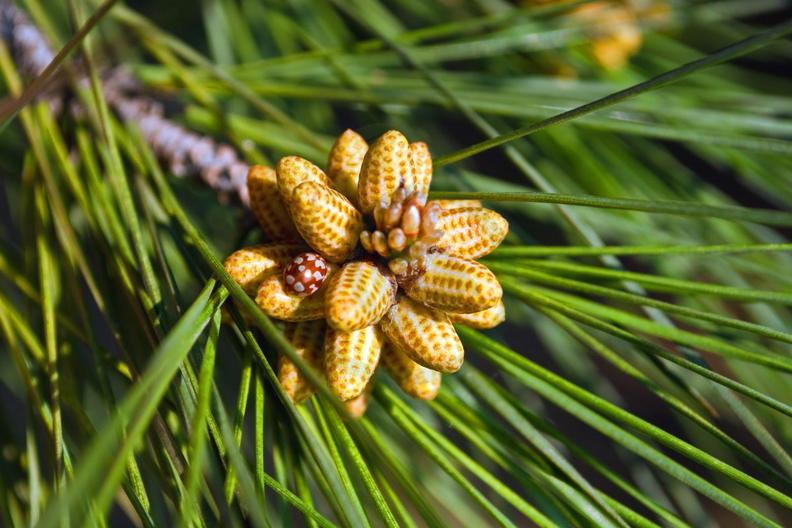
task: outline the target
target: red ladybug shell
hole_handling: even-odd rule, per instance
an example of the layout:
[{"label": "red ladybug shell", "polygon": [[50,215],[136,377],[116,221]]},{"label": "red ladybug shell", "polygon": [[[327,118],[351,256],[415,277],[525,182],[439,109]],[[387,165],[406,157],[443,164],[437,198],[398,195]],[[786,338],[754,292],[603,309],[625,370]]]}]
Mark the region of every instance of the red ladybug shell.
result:
[{"label": "red ladybug shell", "polygon": [[324,258],[316,253],[309,252],[305,252],[297,255],[288,266],[284,269],[284,283],[287,291],[298,296],[303,297],[311,295],[319,290],[327,276],[328,271],[327,264]]}]

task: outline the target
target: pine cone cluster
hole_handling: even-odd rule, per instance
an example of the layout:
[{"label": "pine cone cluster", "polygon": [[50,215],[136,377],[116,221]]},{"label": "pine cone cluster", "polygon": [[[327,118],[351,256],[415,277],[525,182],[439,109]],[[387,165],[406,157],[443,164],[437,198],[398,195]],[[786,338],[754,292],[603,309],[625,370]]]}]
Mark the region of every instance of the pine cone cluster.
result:
[{"label": "pine cone cluster", "polygon": [[[493,273],[475,260],[489,253],[499,245],[508,232],[508,223],[496,212],[483,208],[479,202],[427,201],[432,175],[432,160],[426,143],[410,143],[403,134],[392,129],[369,146],[360,135],[348,129],[339,137],[330,153],[326,172],[303,158],[292,156],[281,159],[276,168],[252,166],[247,181],[251,207],[270,243],[239,249],[225,260],[225,268],[268,316],[286,323],[286,335],[302,359],[309,365],[323,372],[332,391],[359,415],[363,413],[376,367],[380,362],[405,392],[419,399],[434,399],[440,388],[442,374],[456,372],[464,361],[464,351],[453,324],[490,329],[506,319],[501,286]],[[288,358],[279,358],[279,378],[288,395],[298,404],[312,395],[314,389]]]}]

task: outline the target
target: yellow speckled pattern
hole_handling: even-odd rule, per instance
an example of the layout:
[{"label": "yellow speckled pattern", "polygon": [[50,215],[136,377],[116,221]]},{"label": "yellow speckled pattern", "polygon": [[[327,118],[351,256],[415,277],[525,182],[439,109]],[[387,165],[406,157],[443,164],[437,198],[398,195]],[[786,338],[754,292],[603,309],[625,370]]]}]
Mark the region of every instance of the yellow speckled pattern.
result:
[{"label": "yellow speckled pattern", "polygon": [[352,419],[358,419],[364,415],[366,411],[370,401],[374,383],[372,379],[361,394],[355,398],[344,402],[344,406]]},{"label": "yellow speckled pattern", "polygon": [[361,209],[365,213],[370,213],[376,205],[382,202],[388,204],[393,193],[402,183],[408,191],[413,189],[414,182],[412,175],[409,144],[404,135],[397,131],[392,130],[387,132],[377,139],[366,154],[361,169],[358,185],[358,198]]},{"label": "yellow speckled pattern", "polygon": [[294,191],[290,208],[295,225],[305,241],[316,251],[332,262],[343,262],[357,245],[363,226],[362,215],[342,194],[326,186],[312,182],[305,182],[298,186]]},{"label": "yellow speckled pattern", "polygon": [[324,357],[323,361],[325,374],[330,388],[342,401],[350,400],[360,395],[363,391],[374,373],[380,357],[383,340],[381,333],[374,325],[362,329],[349,332],[338,331],[328,327],[325,338]]},{"label": "yellow speckled pattern", "polygon": [[[284,334],[287,339],[293,346],[298,356],[307,364],[318,371],[321,371],[321,361],[324,343],[325,323],[320,320],[315,321],[309,321],[287,324]],[[284,390],[295,404],[299,404],[309,398],[314,392],[314,388],[293,362],[288,357],[280,355],[278,365],[278,379]]]},{"label": "yellow speckled pattern", "polygon": [[332,279],[327,285],[325,312],[327,323],[336,330],[349,331],[356,330],[377,323],[395,300],[395,281],[390,280],[386,274],[391,275],[388,270],[383,271],[371,262],[361,261],[355,261],[346,264]]},{"label": "yellow speckled pattern", "polygon": [[403,285],[408,296],[417,301],[447,312],[464,313],[478,312],[495,306],[502,296],[502,289],[496,277],[486,266],[474,261],[438,253],[426,256],[423,260],[424,272],[416,279]]},{"label": "yellow speckled pattern", "polygon": [[452,323],[461,324],[472,328],[481,329],[488,329],[493,328],[503,322],[506,316],[505,307],[504,303],[501,301],[493,307],[482,311],[467,314],[453,313],[448,313],[448,316]]},{"label": "yellow speckled pattern", "polygon": [[249,170],[247,180],[247,187],[250,199],[250,206],[263,232],[272,241],[296,240],[299,235],[292,222],[285,204],[282,200],[278,190],[276,171],[272,168],[260,165],[254,165]]},{"label": "yellow speckled pattern", "polygon": [[279,161],[276,169],[278,189],[283,203],[290,207],[293,193],[296,188],[301,184],[305,182],[313,182],[330,187],[332,183],[325,173],[318,167],[312,163],[298,156],[289,156],[283,158]]},{"label": "yellow speckled pattern", "polygon": [[315,320],[324,318],[324,309],[326,288],[322,287],[315,293],[307,297],[300,297],[290,293],[286,290],[282,273],[277,273],[266,278],[259,286],[255,300],[259,307],[269,316],[280,320],[292,322]]},{"label": "yellow speckled pattern", "polygon": [[292,256],[303,250],[307,246],[297,243],[272,243],[247,247],[238,250],[225,259],[224,266],[229,275],[251,296],[255,296],[260,283],[268,276],[278,271],[291,261]]},{"label": "yellow speckled pattern", "polygon": [[426,143],[422,142],[414,142],[409,144],[409,149],[411,157],[412,169],[414,184],[414,190],[420,192],[425,196],[429,193],[429,189],[431,184],[433,170],[431,154]]},{"label": "yellow speckled pattern", "polygon": [[430,308],[405,297],[401,297],[395,305],[385,314],[379,326],[392,346],[423,366],[444,373],[456,372],[461,366],[464,359],[464,349],[449,319],[443,312]]},{"label": "yellow speckled pattern", "polygon": [[441,199],[437,200],[432,200],[439,204],[443,210],[450,210],[464,208],[481,208],[482,204],[480,200],[468,199],[455,200],[453,199]]},{"label": "yellow speckled pattern", "polygon": [[368,148],[367,142],[358,134],[351,129],[347,129],[339,136],[330,152],[327,164],[327,173],[333,183],[333,187],[341,193],[354,204],[358,205],[358,183],[360,171]]},{"label": "yellow speckled pattern", "polygon": [[486,255],[498,247],[508,232],[508,223],[501,215],[489,209],[481,208],[459,208],[461,209],[443,210],[435,227],[444,233],[438,245],[446,253],[453,256],[470,259],[477,259]]},{"label": "yellow speckled pattern", "polygon": [[424,400],[433,400],[437,395],[441,385],[442,377],[441,373],[418,364],[405,354],[389,344],[383,346],[381,362],[385,369],[401,388],[405,392],[412,397]]}]

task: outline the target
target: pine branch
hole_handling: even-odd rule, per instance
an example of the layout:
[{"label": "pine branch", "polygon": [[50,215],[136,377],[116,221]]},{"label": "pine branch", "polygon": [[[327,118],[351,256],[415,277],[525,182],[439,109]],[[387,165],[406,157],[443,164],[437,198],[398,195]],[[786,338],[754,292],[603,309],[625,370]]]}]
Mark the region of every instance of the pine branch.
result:
[{"label": "pine branch", "polygon": [[[0,4],[0,36],[5,41],[20,74],[24,79],[34,79],[43,73],[46,68],[52,61],[55,55],[46,39],[25,13],[9,2],[3,0]],[[63,100],[59,93],[55,92],[49,87],[39,99],[47,99],[54,114],[59,114],[63,106]]]},{"label": "pine branch", "polygon": [[208,136],[197,134],[174,122],[165,117],[162,104],[150,97],[131,95],[129,89],[140,86],[125,69],[115,69],[105,81],[103,86],[104,94],[108,102],[121,119],[138,127],[143,138],[161,160],[166,163],[170,171],[177,177],[194,176],[199,177],[222,197],[234,193],[245,207],[250,204],[246,184],[248,165],[240,160],[236,150],[228,144],[218,143]]},{"label": "pine branch", "polygon": [[[146,142],[176,177],[200,177],[204,183],[217,192],[221,200],[229,195],[235,195],[243,205],[248,206],[249,201],[246,183],[248,164],[241,160],[236,150],[230,145],[216,142],[210,137],[192,132],[164,116],[163,105],[153,98],[136,94],[142,87],[128,71],[122,68],[115,68],[106,75],[103,84],[103,93],[112,109],[125,122],[137,126]],[[40,75],[53,60],[54,54],[46,38],[22,11],[13,4],[2,2],[0,6],[0,34],[10,49],[16,65],[24,78],[34,78]],[[60,88],[46,93],[52,111],[57,115],[62,110],[65,91]],[[70,107],[74,114],[79,116],[81,112],[79,104],[75,104]],[[82,76],[77,81],[78,85],[89,82]]]}]

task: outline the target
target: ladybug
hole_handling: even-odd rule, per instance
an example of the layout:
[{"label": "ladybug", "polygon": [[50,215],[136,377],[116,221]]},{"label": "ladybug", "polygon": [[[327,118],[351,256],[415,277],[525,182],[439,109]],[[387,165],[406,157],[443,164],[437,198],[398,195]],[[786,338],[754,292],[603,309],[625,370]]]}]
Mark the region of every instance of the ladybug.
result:
[{"label": "ladybug", "polygon": [[285,286],[288,292],[301,297],[309,296],[318,291],[326,279],[328,272],[327,262],[323,257],[316,253],[310,252],[305,252],[297,255],[285,269],[283,277]]}]

